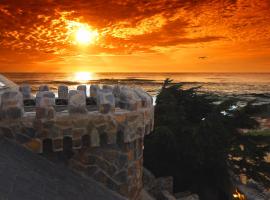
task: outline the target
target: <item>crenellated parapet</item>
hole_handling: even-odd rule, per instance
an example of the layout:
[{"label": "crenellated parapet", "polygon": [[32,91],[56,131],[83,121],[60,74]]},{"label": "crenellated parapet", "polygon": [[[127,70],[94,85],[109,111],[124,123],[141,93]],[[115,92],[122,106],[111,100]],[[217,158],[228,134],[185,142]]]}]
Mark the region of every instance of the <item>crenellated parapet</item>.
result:
[{"label": "crenellated parapet", "polygon": [[142,164],[143,138],[153,130],[154,120],[154,108],[151,96],[139,88],[134,88],[118,85],[113,86],[105,85],[101,86],[92,84],[89,88],[84,85],[78,86],[76,90],[71,90],[66,86],[62,85],[58,87],[57,95],[49,89],[47,85],[40,86],[37,93],[33,96],[30,85],[22,85],[19,91],[6,91],[1,97],[0,118],[0,131],[8,137],[13,139],[27,148],[37,153],[43,153],[48,150],[49,145],[51,152],[60,152],[67,148],[65,141],[67,140],[71,141],[71,149],[75,153],[74,157],[70,160],[70,165],[73,169],[90,176],[103,183],[108,187],[131,199],[139,199],[140,193],[142,186],[141,178],[142,174]]},{"label": "crenellated parapet", "polygon": [[[65,137],[69,137],[76,140],[74,148],[78,148],[82,145],[79,144],[82,136],[87,135],[91,138],[90,145],[99,146],[101,140],[107,140],[101,142],[112,143],[116,140],[116,132],[120,130],[123,132],[123,142],[130,142],[147,134],[152,130],[154,121],[153,120],[153,105],[152,98],[145,92],[139,88],[129,88],[125,86],[103,86],[102,88],[97,85],[90,85],[90,97],[86,96],[86,87],[78,86],[78,90],[69,90],[64,86],[59,86],[58,96],[68,101],[68,105],[56,105],[56,98],[54,93],[50,91],[48,87],[44,85],[40,87],[35,96],[31,95],[31,90],[28,85],[23,85],[19,91],[7,91],[1,97],[1,118],[0,127],[8,128],[16,140],[17,128],[22,128],[21,134],[25,137],[23,141],[17,141],[23,144],[31,139],[40,140],[41,144],[44,139],[50,139],[56,144]],[[86,98],[92,98],[96,104],[90,105],[93,109],[89,111]],[[32,106],[24,106],[23,101],[32,99],[34,103]],[[53,151],[61,151],[61,145],[54,145]],[[32,130],[31,138],[26,132],[24,136],[24,129]],[[10,127],[10,123],[17,124],[15,131]],[[27,107],[33,108],[30,112],[25,111]],[[37,152],[42,153],[42,144]],[[58,111],[58,107],[61,107],[61,111]],[[58,142],[54,142],[56,139]]]}]

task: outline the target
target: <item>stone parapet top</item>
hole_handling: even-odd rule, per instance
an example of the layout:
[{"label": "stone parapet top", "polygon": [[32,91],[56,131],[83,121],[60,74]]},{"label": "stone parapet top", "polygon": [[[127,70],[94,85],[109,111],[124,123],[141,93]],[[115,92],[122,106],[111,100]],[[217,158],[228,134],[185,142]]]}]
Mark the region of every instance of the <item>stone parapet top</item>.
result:
[{"label": "stone parapet top", "polygon": [[[61,97],[67,98],[67,109],[60,112],[56,112],[55,95],[49,91],[49,87],[44,85],[40,87],[35,100],[36,105],[34,110],[31,112],[24,111],[23,101],[27,100],[31,95],[28,94],[30,90],[28,85],[24,85],[20,88],[20,92],[16,91],[8,92],[1,97],[0,118],[1,116],[0,127],[0,132],[12,138],[33,151],[39,153],[43,153],[43,144],[46,139],[52,141],[52,151],[63,151],[63,140],[66,138],[72,138],[72,149],[81,149],[86,143],[91,147],[98,147],[106,144],[129,143],[141,138],[150,133],[153,128],[154,122],[154,108],[151,96],[139,88],[131,88],[119,85],[113,86],[103,86],[102,88],[96,85],[90,85],[90,97],[86,97],[86,87],[78,86],[78,90],[70,90],[65,86],[59,86]],[[97,109],[93,111],[88,111],[86,103],[87,98],[92,98]]]},{"label": "stone parapet top", "polygon": [[[86,96],[88,94],[86,85],[79,85],[76,90],[69,90],[68,86],[64,85],[59,85],[57,93],[57,99],[54,94],[47,85],[41,85],[36,95],[32,95],[31,86],[26,84],[20,85],[20,93],[22,94],[23,100],[26,104],[30,102],[32,106],[41,107],[45,107],[45,104],[48,106],[52,106],[61,104],[65,105],[69,107],[68,109],[71,113],[76,112],[83,112],[84,108],[87,103],[85,100],[90,99],[96,103],[98,107],[98,110],[102,113],[114,112],[115,108],[118,107],[129,110],[137,110],[143,107],[147,107],[152,106],[153,102],[152,97],[147,93],[138,87],[133,87],[133,88],[121,85],[113,85],[115,86],[105,85],[101,86],[97,85],[90,85],[89,92],[90,96]],[[52,103],[54,104],[48,102],[56,102],[57,100],[58,104]],[[47,98],[45,102],[41,99]],[[44,105],[42,106],[40,104]]]},{"label": "stone parapet top", "polygon": [[68,110],[70,114],[79,113],[87,113],[87,109],[88,105],[95,105],[97,110],[101,113],[105,114],[107,113],[114,112],[116,108],[120,108],[131,111],[149,107],[149,108],[153,106],[153,101],[151,96],[140,88],[136,87],[132,88],[126,86],[116,85],[115,86],[105,85],[101,87],[98,85],[90,85],[90,96],[88,97],[86,92],[87,88],[85,85],[79,85],[76,90],[69,90],[67,86],[61,84],[58,88],[58,99],[47,85],[41,85],[35,96],[31,95],[31,87],[26,84],[21,85],[19,90],[7,91],[0,96],[0,119],[7,118],[12,119],[19,118],[32,107],[31,111],[35,111],[37,118],[53,118],[56,112],[64,109]]}]

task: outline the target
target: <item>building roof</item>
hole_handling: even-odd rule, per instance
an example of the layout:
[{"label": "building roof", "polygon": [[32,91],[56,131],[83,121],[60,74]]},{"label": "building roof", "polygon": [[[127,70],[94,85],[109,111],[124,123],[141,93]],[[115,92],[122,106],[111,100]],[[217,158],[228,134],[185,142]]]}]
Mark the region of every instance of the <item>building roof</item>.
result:
[{"label": "building roof", "polygon": [[63,200],[119,200],[124,199],[123,197],[107,189],[89,177],[83,177],[70,170],[66,166],[61,166],[48,160],[41,156],[31,152],[10,140],[0,136],[0,199],[11,200]]}]

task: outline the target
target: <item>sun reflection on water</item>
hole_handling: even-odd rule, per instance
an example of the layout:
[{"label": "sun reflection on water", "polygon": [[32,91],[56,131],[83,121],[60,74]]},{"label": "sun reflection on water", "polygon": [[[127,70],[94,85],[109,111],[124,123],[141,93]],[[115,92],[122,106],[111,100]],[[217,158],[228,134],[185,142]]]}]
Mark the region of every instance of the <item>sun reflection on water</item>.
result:
[{"label": "sun reflection on water", "polygon": [[91,72],[76,72],[74,75],[74,81],[80,82],[81,83],[85,83],[91,80],[93,80],[93,77],[95,75]]}]

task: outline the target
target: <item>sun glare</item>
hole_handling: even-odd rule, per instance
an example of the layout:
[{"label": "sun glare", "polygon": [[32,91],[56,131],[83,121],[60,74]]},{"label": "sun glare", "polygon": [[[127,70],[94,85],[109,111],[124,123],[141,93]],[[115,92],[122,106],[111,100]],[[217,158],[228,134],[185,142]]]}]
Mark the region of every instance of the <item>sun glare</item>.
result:
[{"label": "sun glare", "polygon": [[92,80],[93,76],[93,73],[89,72],[76,72],[74,76],[75,81],[82,82],[82,83],[84,82],[88,82],[86,81]]},{"label": "sun glare", "polygon": [[94,42],[96,39],[98,35],[99,34],[95,31],[88,29],[86,27],[82,27],[78,29],[76,33],[76,41],[80,44],[90,44],[94,43]]},{"label": "sun glare", "polygon": [[90,26],[87,24],[78,22],[70,21],[69,20],[68,27],[67,27],[70,31],[70,32],[73,36],[75,44],[86,45],[92,44],[96,42],[98,38],[99,35],[97,30],[95,30]]}]

